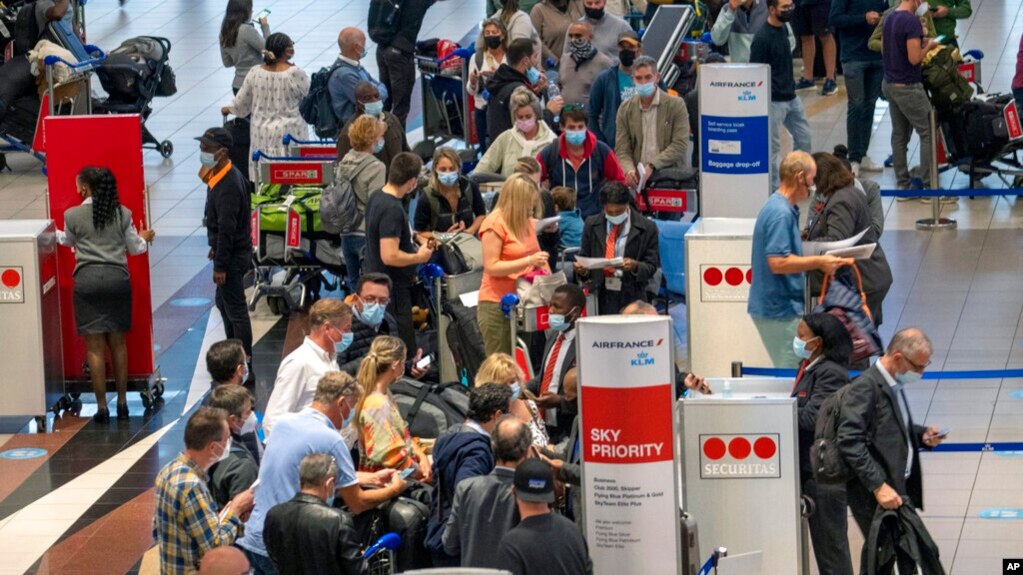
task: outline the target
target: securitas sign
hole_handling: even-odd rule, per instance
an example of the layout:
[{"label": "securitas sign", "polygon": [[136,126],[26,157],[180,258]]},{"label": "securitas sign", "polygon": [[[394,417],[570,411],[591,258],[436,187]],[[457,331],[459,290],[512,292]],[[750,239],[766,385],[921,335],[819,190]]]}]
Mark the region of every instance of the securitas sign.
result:
[{"label": "securitas sign", "polygon": [[0,267],[0,304],[7,303],[25,303],[25,298],[24,279],[22,267]]},{"label": "securitas sign", "polygon": [[594,341],[591,348],[602,349],[616,350],[627,349],[637,349],[652,348],[661,346],[664,340],[663,338],[655,340],[651,339],[647,340],[625,341]]},{"label": "securitas sign", "polygon": [[700,479],[745,479],[780,478],[779,434],[737,435],[709,435],[700,434]]}]

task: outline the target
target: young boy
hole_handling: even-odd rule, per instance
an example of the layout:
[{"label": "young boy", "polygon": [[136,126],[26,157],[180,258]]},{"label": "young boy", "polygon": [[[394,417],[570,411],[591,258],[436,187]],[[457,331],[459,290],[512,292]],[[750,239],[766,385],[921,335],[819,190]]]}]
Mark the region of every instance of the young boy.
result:
[{"label": "young boy", "polygon": [[559,231],[559,249],[564,250],[570,248],[579,248],[581,244],[581,239],[584,223],[579,210],[576,207],[576,194],[573,189],[565,186],[558,186],[551,190],[554,203],[560,219],[558,223]]}]

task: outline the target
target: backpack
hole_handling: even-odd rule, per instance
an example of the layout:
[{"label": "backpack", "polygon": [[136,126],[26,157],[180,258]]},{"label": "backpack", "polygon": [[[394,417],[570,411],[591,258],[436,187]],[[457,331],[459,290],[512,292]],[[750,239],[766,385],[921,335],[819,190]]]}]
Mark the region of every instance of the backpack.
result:
[{"label": "backpack", "polygon": [[337,136],[340,127],[332,106],[329,90],[329,79],[341,64],[340,62],[330,67],[324,67],[312,75],[308,94],[303,98],[299,106],[300,114],[304,121],[311,125],[319,138],[333,138]]},{"label": "backpack", "polygon": [[962,59],[957,50],[947,45],[929,52],[924,58],[922,68],[922,77],[924,86],[930,96],[931,103],[941,113],[948,113],[972,98],[973,90],[968,81],[963,78],[958,71],[958,66]]},{"label": "backpack", "polygon": [[443,304],[444,312],[451,320],[444,335],[446,338],[462,383],[466,385],[472,385],[480,366],[486,358],[482,335],[480,331],[475,309],[469,308],[457,300],[445,300]]},{"label": "backpack", "polygon": [[323,189],[320,205],[320,217],[324,231],[333,235],[348,234],[357,231],[364,219],[364,213],[359,209],[356,195],[352,184],[352,180],[362,168],[361,168],[349,177],[344,177],[335,169],[334,183]]},{"label": "backpack", "polygon": [[469,407],[469,400],[466,388],[457,382],[438,384],[404,378],[392,384],[390,389],[412,436],[424,438],[437,438],[466,420]]},{"label": "backpack", "polygon": [[369,9],[367,26],[370,39],[380,46],[388,47],[397,34],[401,8],[403,0],[371,0]]},{"label": "backpack", "polygon": [[[838,430],[841,419],[841,409],[844,398],[854,383],[850,383],[842,387],[823,402],[818,413],[816,421],[814,439],[809,451],[810,462],[814,479],[820,484],[842,484],[853,478],[855,474],[849,466],[840,452],[837,445]],[[875,429],[876,416],[870,423],[870,430]]]},{"label": "backpack", "polygon": [[39,28],[35,15],[36,6],[34,0],[23,5],[17,13],[15,20],[13,38],[13,55],[16,56],[24,55],[36,45],[43,33]]}]

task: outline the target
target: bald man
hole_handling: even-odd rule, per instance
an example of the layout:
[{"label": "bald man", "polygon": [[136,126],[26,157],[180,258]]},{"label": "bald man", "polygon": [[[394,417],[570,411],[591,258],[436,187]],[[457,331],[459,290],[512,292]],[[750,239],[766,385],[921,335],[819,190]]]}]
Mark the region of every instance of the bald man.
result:
[{"label": "bald man", "polygon": [[338,37],[338,45],[341,53],[334,64],[335,68],[328,83],[328,90],[330,94],[332,106],[339,125],[347,123],[356,113],[356,101],[355,88],[361,82],[368,82],[376,86],[382,100],[387,100],[387,89],[383,84],[374,79],[368,71],[361,64],[361,60],[367,55],[366,46],[366,35],[356,27],[346,27],[341,30]]},{"label": "bald man", "polygon": [[568,41],[565,45],[565,51],[559,60],[559,82],[563,99],[565,104],[588,105],[590,90],[598,75],[613,65],[615,60],[598,51],[594,44],[594,34],[592,26],[586,21],[570,24],[567,34]]},{"label": "bald man", "polygon": [[244,553],[238,548],[231,546],[221,546],[213,549],[204,555],[200,564],[199,575],[241,575],[249,573],[251,567]]}]

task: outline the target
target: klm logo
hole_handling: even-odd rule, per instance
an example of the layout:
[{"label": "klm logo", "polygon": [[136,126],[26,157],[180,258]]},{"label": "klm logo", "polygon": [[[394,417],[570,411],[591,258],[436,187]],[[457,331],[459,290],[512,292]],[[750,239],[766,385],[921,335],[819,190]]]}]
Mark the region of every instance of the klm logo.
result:
[{"label": "klm logo", "polygon": [[757,96],[749,90],[745,90],[737,97],[738,101],[744,102],[742,101],[748,102],[755,101]]},{"label": "klm logo", "polygon": [[630,364],[632,367],[649,366],[655,364],[655,359],[646,352],[640,352],[635,359],[630,360]]}]

